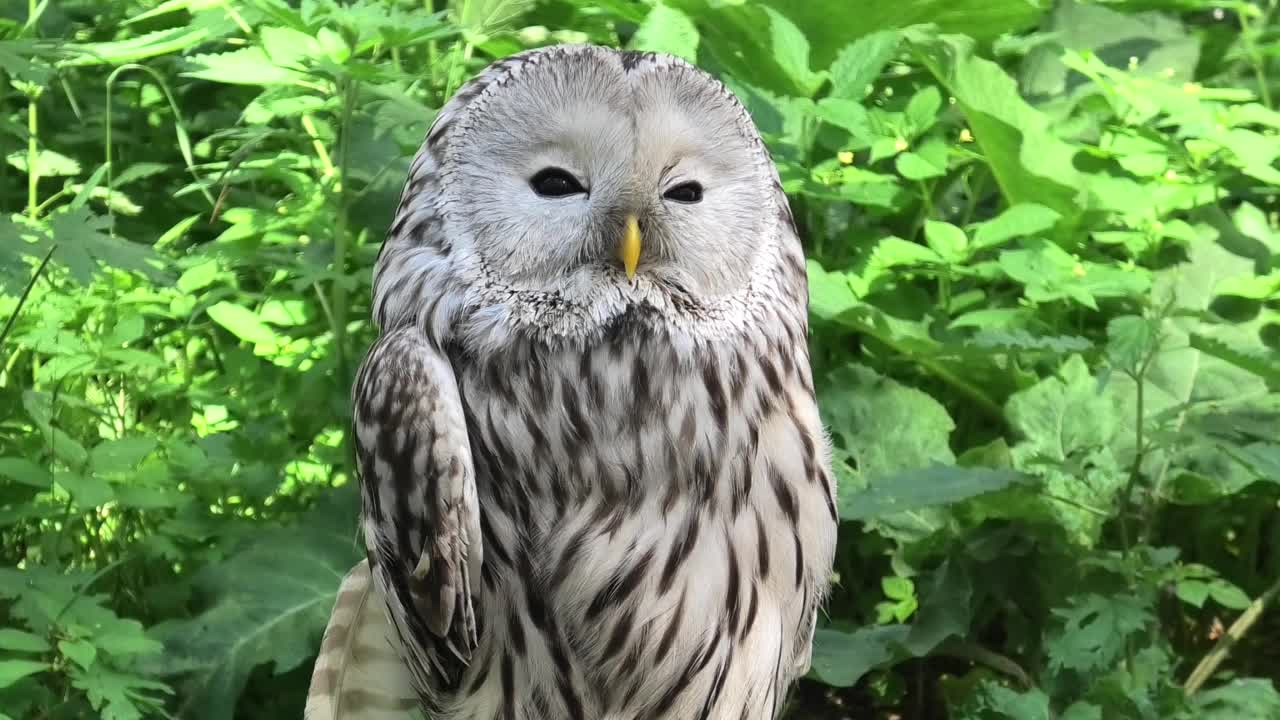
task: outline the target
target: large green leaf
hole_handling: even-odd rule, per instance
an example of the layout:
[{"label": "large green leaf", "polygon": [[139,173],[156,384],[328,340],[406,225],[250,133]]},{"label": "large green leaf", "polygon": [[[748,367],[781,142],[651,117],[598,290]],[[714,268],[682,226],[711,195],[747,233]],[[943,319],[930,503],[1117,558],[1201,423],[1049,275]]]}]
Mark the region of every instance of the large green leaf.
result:
[{"label": "large green leaf", "polygon": [[850,41],[882,30],[903,28],[924,23],[934,23],[942,32],[964,34],[982,40],[993,40],[1003,34],[1033,26],[1043,12],[1039,4],[1020,0],[900,0],[896,2],[848,2],[844,0],[764,0],[768,4],[786,14],[808,37],[813,47],[815,63],[822,68],[831,63],[839,51]]},{"label": "large green leaf", "polygon": [[902,624],[859,629],[852,633],[824,628],[815,631],[812,661],[812,673],[825,684],[839,687],[851,687],[869,671],[890,661],[895,657],[895,646],[907,637],[910,629]]},{"label": "large green leaf", "polygon": [[1023,480],[1023,475],[1013,470],[978,467],[964,467],[952,465],[934,465],[877,477],[866,490],[849,493],[841,493],[839,506],[840,516],[843,520],[872,519],[896,513],[911,512],[926,508],[950,504],[983,494],[1000,490]]},{"label": "large green leaf", "polygon": [[152,669],[170,674],[184,674],[182,715],[203,720],[230,720],[249,673],[260,664],[273,663],[277,674],[291,670],[313,656],[343,577],[359,559],[354,541],[354,523],[335,520],[333,508],[314,512],[296,528],[274,528],[255,538],[251,547],[202,573],[200,583],[213,600],[210,606],[194,618],[163,623],[153,630],[153,635],[165,643],[164,665]]},{"label": "large green leaf", "polygon": [[663,52],[682,57],[692,62],[696,61],[699,36],[696,26],[685,13],[661,3],[657,3],[649,12],[629,42],[630,49]]},{"label": "large green leaf", "polygon": [[[1072,540],[1090,546],[1096,539],[1102,525],[1101,508],[1110,507],[1117,492],[1124,486],[1125,476],[1112,450],[1116,437],[1131,431],[1113,400],[1113,392],[1099,393],[1099,385],[1080,356],[1072,356],[1053,377],[1049,377],[1011,397],[1005,407],[1009,423],[1023,439],[1010,450],[1016,468],[1041,479],[1046,496],[1033,498],[1032,504],[1062,525]],[[1014,502],[987,507],[990,515],[1016,516],[1028,511]]]},{"label": "large green leaf", "polygon": [[1032,107],[1020,96],[1015,81],[995,63],[974,55],[971,42],[951,37],[940,39],[920,33],[911,33],[912,46],[921,61],[956,100],[967,121],[972,134],[1008,204],[1033,203],[1048,207],[1060,215],[1067,226],[1072,226],[1088,203],[1085,179],[1072,163],[1076,149],[1059,138],[1051,126],[1049,118]]}]

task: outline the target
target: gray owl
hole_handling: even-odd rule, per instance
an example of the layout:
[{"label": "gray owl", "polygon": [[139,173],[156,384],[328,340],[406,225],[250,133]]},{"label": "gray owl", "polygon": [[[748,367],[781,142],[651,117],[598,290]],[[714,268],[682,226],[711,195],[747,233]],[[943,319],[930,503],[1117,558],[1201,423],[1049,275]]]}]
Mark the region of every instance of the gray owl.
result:
[{"label": "gray owl", "polygon": [[[720,82],[673,56],[557,45],[496,61],[460,91],[438,115],[417,157],[375,269],[372,313],[381,333],[358,373],[352,398],[367,561],[344,584],[325,643],[326,649],[385,632],[401,655],[367,642],[369,686],[335,690],[333,665],[322,656],[313,677],[332,695],[351,691],[347,706],[392,712],[419,704],[433,720],[756,720],[776,718],[792,680],[807,672],[816,616],[827,586],[836,540],[835,486],[815,401],[807,348],[807,283],[802,249],[776,170],[747,111]],[[371,578],[378,617],[343,601]],[[375,689],[398,678],[412,689],[409,702]]]}]

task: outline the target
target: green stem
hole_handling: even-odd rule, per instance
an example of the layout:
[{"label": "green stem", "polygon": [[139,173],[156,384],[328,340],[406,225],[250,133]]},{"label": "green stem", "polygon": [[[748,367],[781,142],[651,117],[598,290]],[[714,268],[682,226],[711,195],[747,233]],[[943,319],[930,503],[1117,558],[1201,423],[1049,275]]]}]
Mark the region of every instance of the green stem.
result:
[{"label": "green stem", "polygon": [[13,326],[32,290],[46,268],[57,245],[51,245],[25,287],[14,309],[0,333],[0,347],[2,347]]},{"label": "green stem", "polygon": [[28,99],[28,151],[27,163],[28,185],[28,216],[33,220],[37,219],[39,214],[38,184],[39,180],[38,149],[38,100],[34,92]]},{"label": "green stem", "polygon": [[1255,27],[1266,27],[1271,10],[1275,6],[1272,2],[1272,7],[1263,15],[1261,23],[1257,26],[1251,26],[1248,17],[1248,10],[1242,9],[1237,12],[1241,29],[1241,41],[1250,60],[1259,88],[1259,93],[1263,104],[1268,108],[1272,107],[1271,97],[1266,74],[1266,61],[1259,50],[1254,41]]}]

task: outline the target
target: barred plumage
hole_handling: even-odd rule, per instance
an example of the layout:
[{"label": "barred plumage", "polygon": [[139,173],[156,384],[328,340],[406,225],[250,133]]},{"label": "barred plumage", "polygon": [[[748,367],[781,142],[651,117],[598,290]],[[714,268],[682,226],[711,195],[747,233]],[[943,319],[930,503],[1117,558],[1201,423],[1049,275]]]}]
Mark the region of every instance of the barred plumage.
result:
[{"label": "barred plumage", "polygon": [[[790,683],[807,670],[815,616],[826,587],[835,545],[835,489],[813,393],[806,343],[807,290],[803,255],[776,172],[750,118],[729,91],[699,70],[668,56],[571,46],[532,51],[493,64],[442,110],[417,158],[375,273],[374,314],[383,333],[361,367],[354,393],[355,433],[364,499],[363,525],[371,564],[423,704],[435,720],[521,720],[575,718],[767,719],[776,717]],[[547,166],[570,178],[546,191],[529,179]],[[616,249],[642,240],[638,257]]]}]

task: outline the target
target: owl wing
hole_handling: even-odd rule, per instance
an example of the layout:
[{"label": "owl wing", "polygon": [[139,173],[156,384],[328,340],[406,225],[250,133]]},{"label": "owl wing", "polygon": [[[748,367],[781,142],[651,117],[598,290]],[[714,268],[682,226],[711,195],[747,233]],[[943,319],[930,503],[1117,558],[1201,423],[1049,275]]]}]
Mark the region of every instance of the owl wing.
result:
[{"label": "owl wing", "polygon": [[456,686],[477,642],[477,625],[472,586],[473,578],[478,579],[483,559],[475,476],[464,414],[453,369],[447,357],[416,328],[388,331],[374,344],[359,371],[353,393],[356,453],[363,497],[362,519],[369,560],[376,585],[385,597],[389,616],[401,639],[405,659],[426,701],[442,690]]},{"label": "owl wing", "polygon": [[367,560],[359,563],[345,577],[338,592],[314,667],[304,711],[304,720],[405,720],[418,706],[418,697],[407,668],[398,651],[399,641],[394,635],[383,606],[381,595],[373,585]]}]

